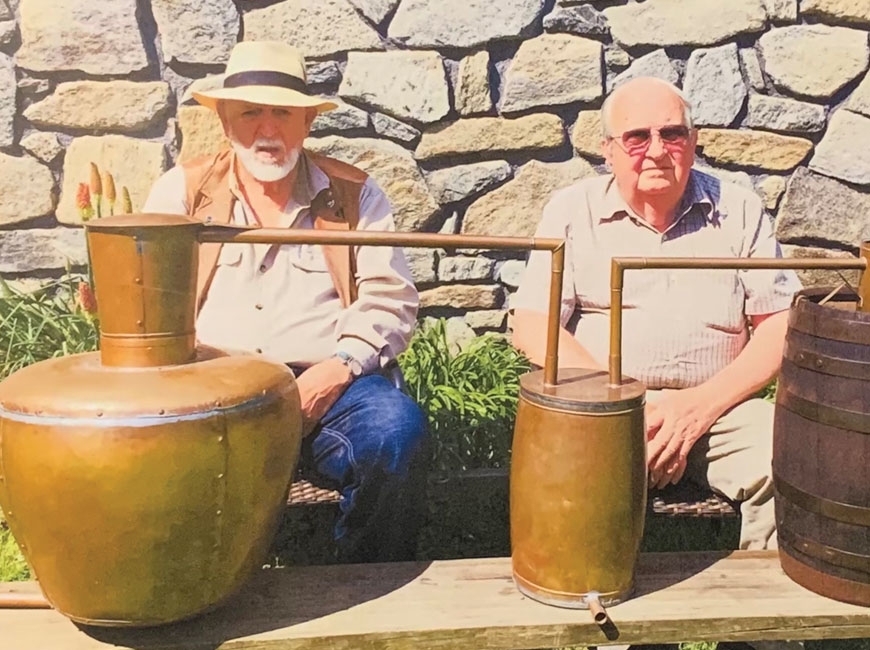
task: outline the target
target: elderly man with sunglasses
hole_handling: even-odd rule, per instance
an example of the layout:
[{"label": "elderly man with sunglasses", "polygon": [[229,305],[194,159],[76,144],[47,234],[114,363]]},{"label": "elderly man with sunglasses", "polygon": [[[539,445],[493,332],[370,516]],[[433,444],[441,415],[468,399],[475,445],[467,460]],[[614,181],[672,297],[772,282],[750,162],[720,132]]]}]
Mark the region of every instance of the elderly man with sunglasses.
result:
[{"label": "elderly man with sunglasses", "polygon": [[[649,386],[646,414],[650,486],[662,487],[686,478],[709,486],[742,504],[741,549],[776,547],[771,470],[773,405],[754,397],[779,371],[791,298],[800,285],[793,272],[708,270],[650,270],[631,273],[625,277],[623,354],[625,372]],[[608,351],[610,258],[614,256],[733,257],[774,257],[780,254],[769,217],[755,193],[693,169],[696,138],[689,104],[677,88],[659,79],[637,78],[617,88],[602,106],[603,154],[613,174],[581,181],[552,195],[535,236],[567,239],[559,359],[566,367],[605,368]],[[539,364],[543,359],[549,261],[545,253],[533,252],[514,302],[513,343]]]}]

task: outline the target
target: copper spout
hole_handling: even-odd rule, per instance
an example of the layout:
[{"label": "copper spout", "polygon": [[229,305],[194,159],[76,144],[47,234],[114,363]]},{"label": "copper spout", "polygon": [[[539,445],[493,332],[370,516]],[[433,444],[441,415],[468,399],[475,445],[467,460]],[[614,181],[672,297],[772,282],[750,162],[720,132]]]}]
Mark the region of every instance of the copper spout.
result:
[{"label": "copper spout", "polygon": [[584,600],[589,609],[595,623],[601,626],[605,625],[609,620],[609,616],[600,601],[599,593],[594,591],[589,593],[585,596]]},{"label": "copper spout", "polygon": [[[791,259],[769,258],[664,258],[624,257],[612,257],[611,270],[611,305],[609,371],[609,381],[612,386],[619,386],[622,382],[622,362],[621,358],[622,328],[622,296],[625,270],[635,269],[795,269],[858,270],[864,272],[870,264],[870,242],[864,242],[861,247],[861,257],[857,259]],[[870,274],[862,273],[858,298],[859,310],[870,312]]]}]

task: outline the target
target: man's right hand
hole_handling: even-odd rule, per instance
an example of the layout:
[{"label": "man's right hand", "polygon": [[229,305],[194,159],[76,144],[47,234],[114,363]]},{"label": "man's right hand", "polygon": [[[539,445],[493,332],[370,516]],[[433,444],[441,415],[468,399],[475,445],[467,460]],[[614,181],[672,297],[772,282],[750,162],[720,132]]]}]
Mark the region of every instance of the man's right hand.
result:
[{"label": "man's right hand", "polygon": [[350,384],[353,378],[349,368],[340,360],[336,358],[331,358],[312,366],[297,378],[297,384],[300,394],[303,418],[303,432],[306,436],[311,433],[319,421],[336,401]]},{"label": "man's right hand", "polygon": [[649,481],[650,487],[662,488],[671,483],[676,484],[682,477],[685,471],[689,452],[700,437],[706,434],[722,413],[703,386],[698,387],[669,391],[658,401],[648,402],[645,410]]}]

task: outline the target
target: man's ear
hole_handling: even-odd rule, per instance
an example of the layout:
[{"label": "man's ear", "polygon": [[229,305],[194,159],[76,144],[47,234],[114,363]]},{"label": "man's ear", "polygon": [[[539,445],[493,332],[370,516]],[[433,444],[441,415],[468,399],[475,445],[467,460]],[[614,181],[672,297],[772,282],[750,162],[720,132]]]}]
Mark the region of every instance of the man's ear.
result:
[{"label": "man's ear", "polygon": [[609,167],[611,164],[611,141],[607,138],[602,138],[600,148],[601,146],[601,153],[605,160],[605,162]]},{"label": "man's ear", "polygon": [[216,112],[221,123],[224,135],[228,138],[230,137],[229,126],[226,115],[225,106],[223,102],[219,101],[216,106]]},{"label": "man's ear", "polygon": [[306,115],[305,120],[306,130],[310,130],[311,127],[318,114],[318,110],[314,107],[306,108]]}]

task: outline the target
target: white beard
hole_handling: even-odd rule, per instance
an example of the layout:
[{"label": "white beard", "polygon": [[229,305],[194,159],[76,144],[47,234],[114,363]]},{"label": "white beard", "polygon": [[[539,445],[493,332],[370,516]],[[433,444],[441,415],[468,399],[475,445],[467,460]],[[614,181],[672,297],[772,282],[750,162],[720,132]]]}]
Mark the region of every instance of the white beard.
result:
[{"label": "white beard", "polygon": [[297,165],[301,152],[301,147],[295,147],[285,154],[284,162],[279,164],[264,162],[257,157],[257,147],[278,147],[283,149],[284,144],[279,140],[264,138],[259,138],[249,147],[245,147],[235,139],[231,139],[232,148],[247,171],[257,180],[261,182],[274,182],[285,178]]}]

